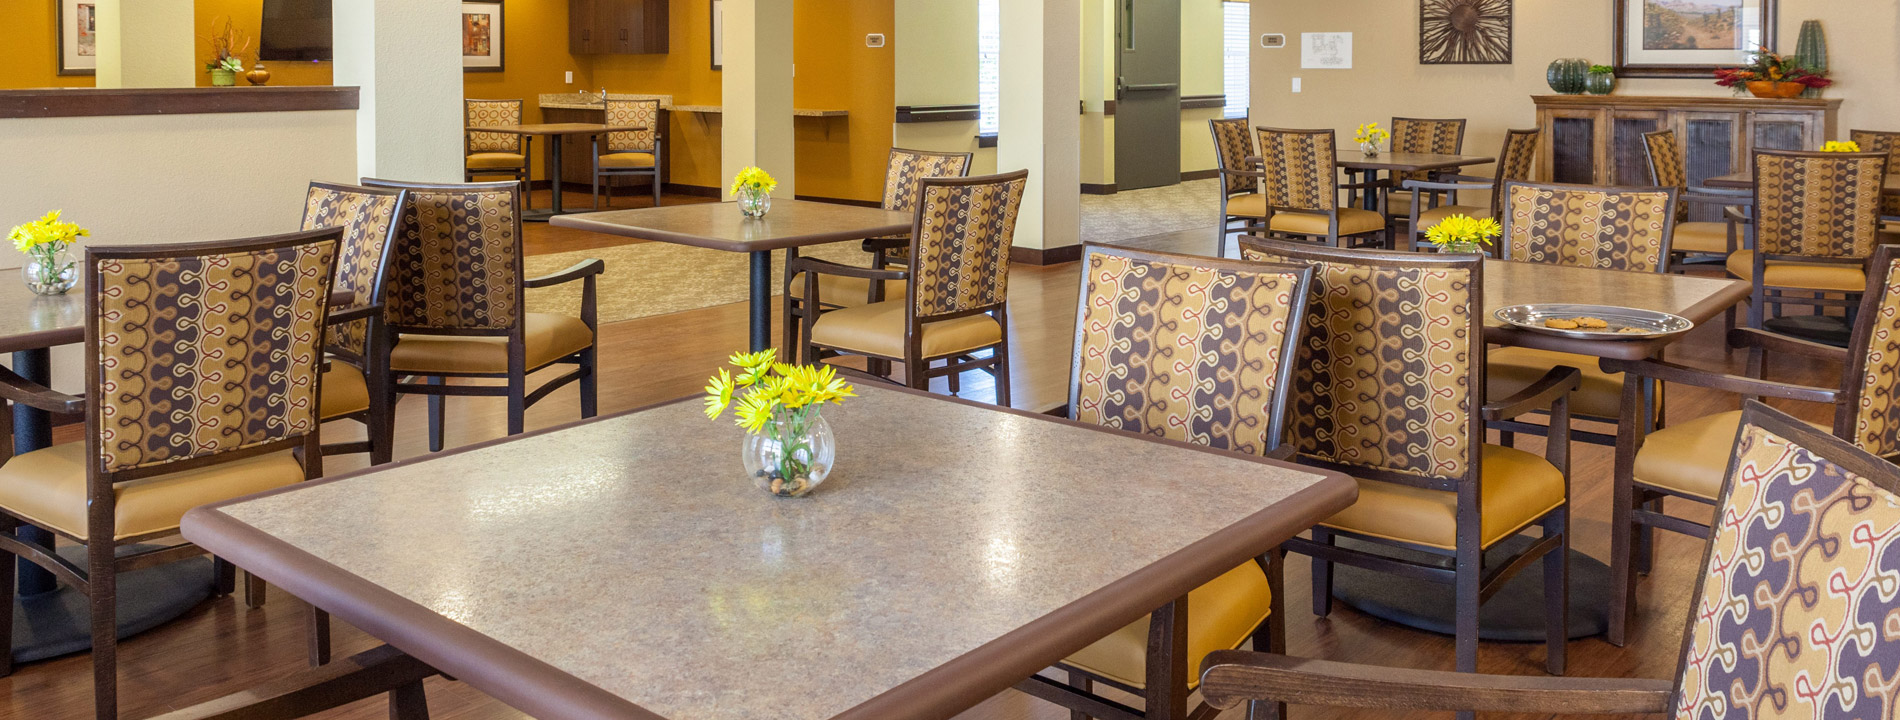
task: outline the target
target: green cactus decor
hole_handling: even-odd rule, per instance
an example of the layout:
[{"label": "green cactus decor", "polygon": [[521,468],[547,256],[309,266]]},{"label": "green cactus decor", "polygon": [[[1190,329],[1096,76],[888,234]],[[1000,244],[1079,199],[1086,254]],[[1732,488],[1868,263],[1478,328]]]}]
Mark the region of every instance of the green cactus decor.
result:
[{"label": "green cactus decor", "polygon": [[1575,95],[1585,92],[1591,63],[1587,60],[1578,58],[1563,58],[1552,62],[1547,72],[1547,80],[1551,88],[1560,94]]},{"label": "green cactus decor", "polygon": [[[1817,74],[1826,75],[1829,69],[1826,36],[1819,20],[1806,20],[1801,26],[1794,56],[1801,66]],[[1802,97],[1809,98],[1819,98],[1822,92],[1821,88],[1810,88],[1803,92]]]}]

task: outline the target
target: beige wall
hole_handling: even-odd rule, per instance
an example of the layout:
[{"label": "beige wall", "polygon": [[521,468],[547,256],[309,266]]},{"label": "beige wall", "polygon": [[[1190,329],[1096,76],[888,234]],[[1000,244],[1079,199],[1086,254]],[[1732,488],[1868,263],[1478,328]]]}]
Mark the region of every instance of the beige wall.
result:
[{"label": "beige wall", "polygon": [[[976,0],[894,0],[895,27],[892,43],[895,54],[895,104],[902,106],[961,105],[978,103],[978,17]],[[893,124],[893,145],[911,149],[975,153],[971,174],[987,174],[996,172],[995,149],[977,147],[977,120]]]}]

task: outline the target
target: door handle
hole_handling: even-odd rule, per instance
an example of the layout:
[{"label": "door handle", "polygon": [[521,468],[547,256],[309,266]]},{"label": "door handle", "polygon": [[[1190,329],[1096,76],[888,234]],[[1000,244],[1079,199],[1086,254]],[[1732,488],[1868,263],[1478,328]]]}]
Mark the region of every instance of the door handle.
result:
[{"label": "door handle", "polygon": [[1131,84],[1122,86],[1124,91],[1168,91],[1175,90],[1179,87],[1177,83],[1158,83],[1154,84]]}]

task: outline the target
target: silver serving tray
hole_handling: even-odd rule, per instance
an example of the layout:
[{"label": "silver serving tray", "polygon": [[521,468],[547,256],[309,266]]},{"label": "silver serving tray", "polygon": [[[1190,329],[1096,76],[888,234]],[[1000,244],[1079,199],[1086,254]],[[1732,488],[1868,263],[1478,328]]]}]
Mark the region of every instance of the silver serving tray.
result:
[{"label": "silver serving tray", "polygon": [[[1680,316],[1665,312],[1623,307],[1579,304],[1539,303],[1510,306],[1496,310],[1493,315],[1502,322],[1527,331],[1569,338],[1593,340],[1651,340],[1672,337],[1693,329],[1693,323]],[[1546,319],[1574,319],[1580,317],[1592,317],[1604,320],[1610,325],[1607,329],[1562,329],[1545,326]],[[1619,332],[1624,328],[1633,328],[1628,332]]]}]

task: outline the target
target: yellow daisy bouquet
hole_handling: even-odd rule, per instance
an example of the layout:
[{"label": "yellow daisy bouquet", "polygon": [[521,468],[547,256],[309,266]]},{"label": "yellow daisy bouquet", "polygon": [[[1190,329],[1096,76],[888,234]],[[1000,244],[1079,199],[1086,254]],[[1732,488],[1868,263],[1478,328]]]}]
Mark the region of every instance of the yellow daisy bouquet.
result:
[{"label": "yellow daisy bouquet", "polygon": [[820,483],[829,472],[835,448],[830,429],[819,413],[824,404],[840,404],[847,398],[856,397],[853,387],[837,376],[835,367],[823,364],[796,366],[778,362],[775,348],[756,352],[731,355],[728,362],[738,370],[719,369],[706,385],[705,414],[712,420],[731,410],[736,423],[748,432],[744,460],[757,485],[777,495],[791,497],[803,495]]},{"label": "yellow daisy bouquet", "polygon": [[1494,219],[1479,219],[1460,214],[1453,214],[1427,230],[1427,238],[1442,252],[1476,253],[1481,251],[1481,246],[1491,245],[1494,238],[1502,234],[1501,225]]},{"label": "yellow daisy bouquet", "polygon": [[28,285],[38,294],[60,294],[71,288],[76,280],[76,262],[65,255],[66,249],[80,238],[90,236],[89,231],[73,223],[62,221],[60,210],[54,210],[39,219],[13,227],[8,236],[16,249],[28,256],[29,261],[23,269]]},{"label": "yellow daisy bouquet", "polygon": [[1862,152],[1861,148],[1856,142],[1850,141],[1828,141],[1821,149],[1822,152],[1838,153],[1855,153]]},{"label": "yellow daisy bouquet", "polygon": [[1377,122],[1373,122],[1359,125],[1356,130],[1355,140],[1368,157],[1377,155],[1382,144],[1391,138],[1389,131],[1381,128]]},{"label": "yellow daisy bouquet", "polygon": [[731,186],[731,192],[738,202],[742,214],[748,217],[762,217],[770,209],[771,194],[778,184],[770,174],[757,167],[746,167],[736,175]]}]

